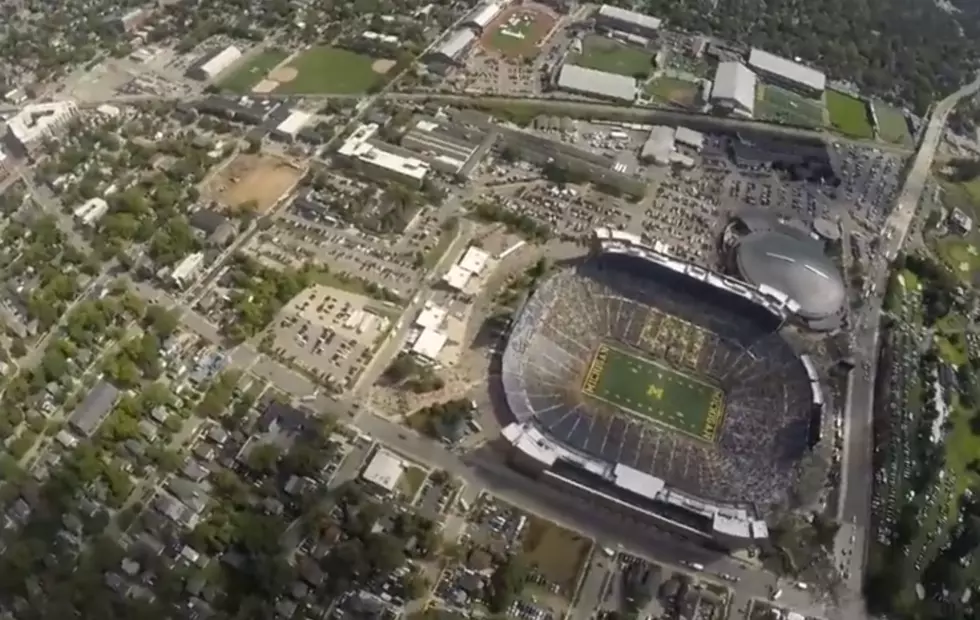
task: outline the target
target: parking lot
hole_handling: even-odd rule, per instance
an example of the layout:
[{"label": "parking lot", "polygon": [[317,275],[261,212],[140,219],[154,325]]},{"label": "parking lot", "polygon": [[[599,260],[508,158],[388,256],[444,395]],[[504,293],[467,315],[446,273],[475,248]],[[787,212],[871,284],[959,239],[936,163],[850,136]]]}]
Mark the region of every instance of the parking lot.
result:
[{"label": "parking lot", "polygon": [[272,340],[271,347],[275,355],[335,386],[339,390],[345,390],[351,386],[372,356],[375,346],[387,331],[390,320],[371,299],[323,286],[313,286],[301,293],[284,308],[271,328]]}]

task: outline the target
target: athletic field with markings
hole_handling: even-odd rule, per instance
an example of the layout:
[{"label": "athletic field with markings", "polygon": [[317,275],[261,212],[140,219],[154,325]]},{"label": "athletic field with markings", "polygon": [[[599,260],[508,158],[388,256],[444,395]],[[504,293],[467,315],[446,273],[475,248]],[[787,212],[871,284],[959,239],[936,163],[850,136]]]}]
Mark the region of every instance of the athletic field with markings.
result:
[{"label": "athletic field with markings", "polygon": [[587,372],[582,390],[585,395],[660,425],[706,442],[714,442],[724,415],[723,395],[719,388],[665,363],[655,361],[607,344],[602,344],[597,349]]}]

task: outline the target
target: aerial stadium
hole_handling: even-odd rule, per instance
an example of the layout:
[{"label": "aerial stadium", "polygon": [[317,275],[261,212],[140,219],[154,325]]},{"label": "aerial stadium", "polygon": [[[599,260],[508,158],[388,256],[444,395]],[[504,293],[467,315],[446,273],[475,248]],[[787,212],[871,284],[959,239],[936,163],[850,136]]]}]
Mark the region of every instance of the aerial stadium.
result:
[{"label": "aerial stadium", "polygon": [[753,285],[703,269],[652,249],[632,234],[598,228],[591,257],[542,281],[515,317],[501,361],[500,377],[508,412],[503,434],[509,445],[511,464],[569,489],[603,501],[606,506],[732,547],[761,545],[769,536],[765,518],[769,507],[785,499],[798,476],[801,460],[817,441],[824,400],[815,366],[806,355],[799,355],[779,331],[788,318],[799,311],[799,304],[773,287]]}]

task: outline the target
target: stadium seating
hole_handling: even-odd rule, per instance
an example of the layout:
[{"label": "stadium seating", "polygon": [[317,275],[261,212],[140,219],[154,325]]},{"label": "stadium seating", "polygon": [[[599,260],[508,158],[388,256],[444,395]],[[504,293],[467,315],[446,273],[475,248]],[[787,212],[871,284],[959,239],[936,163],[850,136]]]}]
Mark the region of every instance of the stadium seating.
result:
[{"label": "stadium seating", "polygon": [[[663,479],[670,487],[712,501],[765,504],[781,499],[796,476],[799,461],[805,450],[812,405],[807,374],[797,354],[778,332],[780,321],[766,310],[722,290],[636,257],[599,255],[573,268],[566,268],[542,282],[515,319],[502,360],[501,379],[511,413],[519,422],[534,421],[546,434],[584,455],[633,467]],[[717,383],[724,394],[725,415],[714,443],[699,440],[586,397],[580,389],[597,348],[601,342],[619,343],[651,357],[664,357],[673,364],[686,366]]]}]

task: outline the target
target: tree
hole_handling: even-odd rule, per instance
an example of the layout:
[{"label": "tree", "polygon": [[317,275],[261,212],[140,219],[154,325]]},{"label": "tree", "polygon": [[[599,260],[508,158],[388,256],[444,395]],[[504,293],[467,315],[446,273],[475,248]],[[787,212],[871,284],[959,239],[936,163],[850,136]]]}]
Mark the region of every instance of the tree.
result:
[{"label": "tree", "polygon": [[490,610],[496,613],[503,613],[523,591],[527,576],[527,568],[521,556],[514,555],[507,558],[494,572],[491,578],[489,604]]}]

